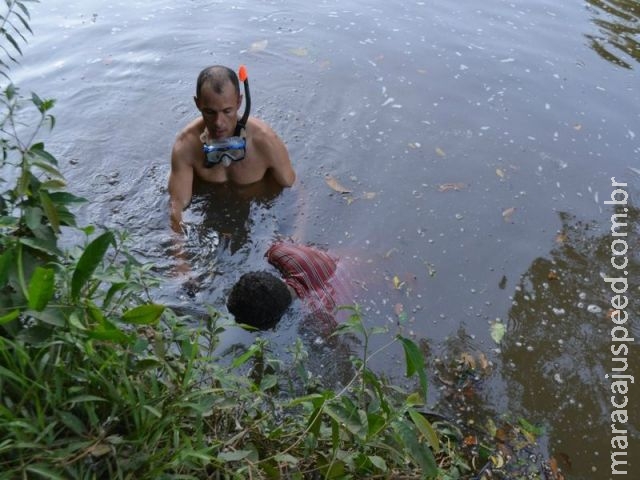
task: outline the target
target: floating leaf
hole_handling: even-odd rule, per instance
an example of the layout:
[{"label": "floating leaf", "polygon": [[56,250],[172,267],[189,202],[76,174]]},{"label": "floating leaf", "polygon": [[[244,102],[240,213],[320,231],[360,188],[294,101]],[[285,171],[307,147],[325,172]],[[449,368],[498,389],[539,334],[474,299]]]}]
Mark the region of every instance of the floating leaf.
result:
[{"label": "floating leaf", "polygon": [[446,155],[444,151],[440,147],[436,147],[435,150],[436,154],[441,157],[445,157]]},{"label": "floating leaf", "polygon": [[548,280],[553,281],[551,280],[556,280],[559,278],[557,272],[553,270],[550,270],[548,273],[547,278],[548,276]]},{"label": "floating leaf", "polygon": [[351,193],[351,190],[341,185],[334,177],[330,175],[326,175],[325,177],[325,181],[330,188],[339,193]]},{"label": "floating leaf", "polygon": [[364,192],[361,197],[361,198],[366,200],[370,200],[374,199],[377,195],[377,193],[375,192]]},{"label": "floating leaf", "polygon": [[308,55],[308,49],[304,47],[299,47],[291,50],[291,53],[296,56],[300,57],[304,57]]},{"label": "floating leaf", "polygon": [[499,344],[502,340],[506,332],[506,327],[504,323],[500,322],[494,322],[490,328],[490,333],[492,338],[495,342]]},{"label": "floating leaf", "polygon": [[404,286],[405,282],[402,282],[398,276],[396,275],[395,274],[392,280],[393,282],[393,287],[398,290],[402,288]]},{"label": "floating leaf", "polygon": [[252,43],[249,49],[250,52],[255,53],[260,52],[265,50],[268,44],[268,39],[263,39],[265,40],[257,41]]},{"label": "floating leaf", "polygon": [[582,125],[580,124],[575,124],[573,128],[575,129],[573,130],[580,131],[582,129]]},{"label": "floating leaf", "polygon": [[497,176],[501,178],[503,178],[505,177],[505,173],[504,172],[501,168],[497,168],[496,171]]},{"label": "floating leaf", "polygon": [[511,222],[512,218],[513,215],[515,211],[515,207],[511,207],[506,209],[502,212],[502,214],[504,221],[509,222]]},{"label": "floating leaf", "polygon": [[449,190],[459,191],[463,189],[467,186],[465,183],[458,182],[456,183],[445,183],[440,185],[439,184],[438,191],[442,192],[451,191]]}]

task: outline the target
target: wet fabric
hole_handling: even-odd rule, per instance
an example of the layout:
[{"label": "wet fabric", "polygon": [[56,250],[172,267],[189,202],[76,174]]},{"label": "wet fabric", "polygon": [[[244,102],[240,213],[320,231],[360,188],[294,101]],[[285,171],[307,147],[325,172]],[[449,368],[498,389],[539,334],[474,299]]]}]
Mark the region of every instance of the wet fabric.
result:
[{"label": "wet fabric", "polygon": [[270,247],[266,254],[268,261],[279,270],[287,284],[294,289],[299,298],[309,303],[312,308],[324,309],[330,312],[336,308],[336,298],[340,292],[340,280],[336,274],[338,266],[338,260],[326,252],[312,247],[279,242]]}]

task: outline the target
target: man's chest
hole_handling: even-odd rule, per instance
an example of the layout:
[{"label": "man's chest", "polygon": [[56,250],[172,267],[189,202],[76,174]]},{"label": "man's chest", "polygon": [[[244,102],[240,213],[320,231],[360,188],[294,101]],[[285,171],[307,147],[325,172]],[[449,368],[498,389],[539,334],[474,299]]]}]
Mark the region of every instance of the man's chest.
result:
[{"label": "man's chest", "polygon": [[239,185],[248,185],[262,180],[266,173],[267,169],[265,162],[258,157],[247,153],[246,157],[241,160],[232,162],[227,168],[221,163],[209,168],[205,166],[204,154],[200,154],[200,158],[195,160],[194,170],[198,177],[206,182],[219,184],[228,183]]}]

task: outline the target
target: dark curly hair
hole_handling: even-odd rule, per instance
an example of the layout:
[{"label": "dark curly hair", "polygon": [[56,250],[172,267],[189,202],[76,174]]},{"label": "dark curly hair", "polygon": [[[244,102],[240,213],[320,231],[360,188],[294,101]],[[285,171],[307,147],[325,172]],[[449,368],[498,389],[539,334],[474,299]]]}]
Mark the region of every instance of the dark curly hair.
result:
[{"label": "dark curly hair", "polygon": [[247,324],[262,330],[269,329],[276,325],[292,301],[292,296],[283,280],[265,271],[256,271],[243,274],[233,287],[227,299],[227,308],[234,316],[237,323]]}]

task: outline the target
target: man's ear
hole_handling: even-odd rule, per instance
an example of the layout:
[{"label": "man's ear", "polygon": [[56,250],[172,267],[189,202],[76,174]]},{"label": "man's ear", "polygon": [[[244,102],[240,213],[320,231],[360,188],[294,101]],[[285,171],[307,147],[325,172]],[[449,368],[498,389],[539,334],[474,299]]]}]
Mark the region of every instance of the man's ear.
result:
[{"label": "man's ear", "polygon": [[200,110],[199,100],[198,97],[194,96],[193,99],[198,110]]}]

